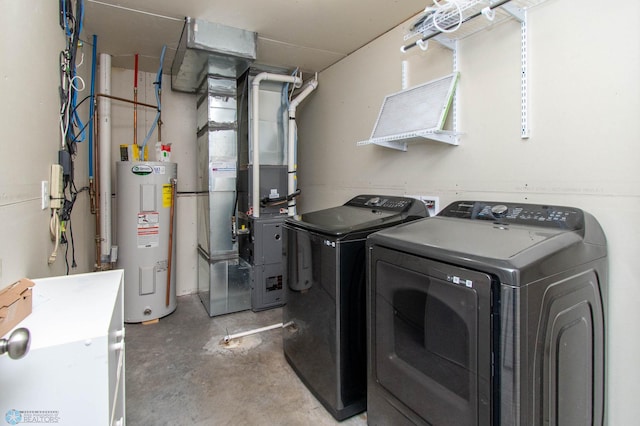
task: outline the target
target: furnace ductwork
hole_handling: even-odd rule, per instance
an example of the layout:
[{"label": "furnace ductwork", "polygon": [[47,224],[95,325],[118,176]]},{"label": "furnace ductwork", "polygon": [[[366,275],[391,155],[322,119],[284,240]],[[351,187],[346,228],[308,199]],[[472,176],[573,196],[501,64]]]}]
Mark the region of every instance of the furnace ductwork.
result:
[{"label": "furnace ductwork", "polygon": [[257,33],[193,18],[186,17],[183,29],[175,57],[171,69],[171,77],[172,90],[186,92],[195,93],[203,80],[208,75],[213,75],[231,78],[237,78],[245,72],[257,57]]}]

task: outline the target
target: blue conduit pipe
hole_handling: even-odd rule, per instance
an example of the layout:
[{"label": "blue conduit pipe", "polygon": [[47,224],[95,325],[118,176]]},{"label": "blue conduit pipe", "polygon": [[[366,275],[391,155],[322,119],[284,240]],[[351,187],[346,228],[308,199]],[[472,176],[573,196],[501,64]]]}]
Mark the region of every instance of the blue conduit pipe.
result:
[{"label": "blue conduit pipe", "polygon": [[145,147],[153,132],[160,117],[161,113],[161,106],[160,95],[162,87],[162,78],[163,66],[164,58],[166,50],[166,45],[163,46],[160,58],[160,63],[155,82],[154,83],[156,86],[155,91],[157,106],[157,113],[155,118],[141,146],[143,148]]}]

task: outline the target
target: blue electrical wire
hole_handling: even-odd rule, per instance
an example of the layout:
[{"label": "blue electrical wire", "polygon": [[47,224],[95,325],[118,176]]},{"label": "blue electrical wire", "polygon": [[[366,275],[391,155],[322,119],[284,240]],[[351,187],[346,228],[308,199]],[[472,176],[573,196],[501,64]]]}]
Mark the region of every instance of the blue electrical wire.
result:
[{"label": "blue electrical wire", "polygon": [[[74,111],[71,118],[71,123],[80,129],[80,137],[75,136],[74,140],[81,142],[85,140],[85,126],[80,118],[76,108],[77,102],[77,90],[72,90],[71,103],[71,109]],[[82,31],[84,11],[83,1],[78,1],[76,8],[77,20],[77,33],[73,39],[76,44],[79,39]],[[71,77],[71,85],[76,75],[76,68],[75,64],[72,64]]]},{"label": "blue electrical wire", "polygon": [[78,37],[78,40],[82,32],[82,30],[84,15],[84,3],[82,0],[77,3],[77,12],[79,15]]},{"label": "blue electrical wire", "polygon": [[156,88],[155,92],[157,105],[157,113],[155,118],[141,146],[144,148],[146,145],[152,134],[155,129],[157,123],[160,118],[161,113],[161,109],[160,94],[162,87],[162,75],[164,58],[166,50],[166,45],[163,46],[160,58],[160,63],[155,82]]},{"label": "blue electrical wire", "polygon": [[66,5],[67,7],[67,1],[65,0],[61,0],[63,12],[64,27],[65,35],[68,37],[72,36],[71,35],[71,30],[69,29]]},{"label": "blue electrical wire", "polygon": [[[77,111],[77,90],[73,90],[72,93],[70,106],[73,111],[71,118],[71,122],[76,128],[80,129],[80,133],[79,138],[77,134],[74,138],[74,141],[82,142],[86,139],[85,132],[85,126],[80,117]],[[76,70],[74,65],[72,72],[72,82],[76,74]]]}]

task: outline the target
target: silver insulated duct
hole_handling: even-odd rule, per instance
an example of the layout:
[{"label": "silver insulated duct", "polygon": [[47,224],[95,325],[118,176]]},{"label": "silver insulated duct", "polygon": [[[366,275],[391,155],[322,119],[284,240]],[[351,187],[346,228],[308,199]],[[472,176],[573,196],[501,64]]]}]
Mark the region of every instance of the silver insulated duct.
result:
[{"label": "silver insulated duct", "polygon": [[237,114],[237,79],[247,71],[256,57],[256,33],[187,17],[172,67],[172,90],[197,94],[197,176],[198,290],[199,296],[210,316],[214,316],[249,309],[251,305],[251,266],[239,257],[234,227],[236,214],[237,194],[236,188],[238,163],[237,154],[238,123]]},{"label": "silver insulated duct", "polygon": [[245,72],[256,58],[257,47],[256,49],[257,33],[193,18],[186,17],[183,29],[171,70],[171,82],[172,90],[192,93],[196,91],[207,75],[213,75],[231,78],[237,78]]}]

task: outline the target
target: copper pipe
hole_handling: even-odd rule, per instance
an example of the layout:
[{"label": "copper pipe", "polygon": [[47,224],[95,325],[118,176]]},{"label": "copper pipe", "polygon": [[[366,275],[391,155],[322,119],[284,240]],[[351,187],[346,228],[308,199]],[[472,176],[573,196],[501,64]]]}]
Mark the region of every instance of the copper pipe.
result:
[{"label": "copper pipe", "polygon": [[133,130],[134,134],[133,138],[133,142],[135,146],[134,148],[137,149],[137,107],[138,87],[137,83],[138,77],[138,55],[136,52],[135,56],[134,77],[134,99],[133,122]]},{"label": "copper pipe", "polygon": [[[89,180],[90,206],[90,210],[91,214],[96,214],[96,178],[92,176]],[[96,100],[91,98],[92,103],[93,103],[91,111],[93,111],[93,116],[88,118],[94,123],[96,118],[97,113],[97,109],[95,107]],[[96,141],[94,144],[94,149],[92,153],[92,158],[88,159],[95,167],[96,161],[96,156],[95,147],[97,143]],[[91,135],[93,140],[97,140],[97,134],[96,130],[97,124],[95,124],[92,129],[94,133]]]},{"label": "copper pipe", "polygon": [[96,257],[95,264],[98,271],[102,270],[101,259],[101,244],[102,246],[100,223],[100,180],[99,146],[100,148],[99,129],[100,124],[99,117],[99,109],[95,107],[95,138],[94,152],[95,184],[95,213],[96,217],[95,226]]},{"label": "copper pipe", "polygon": [[131,100],[124,98],[103,94],[97,94],[96,97],[103,97],[120,101],[143,106],[150,108],[157,109],[157,106],[155,105],[148,104]]},{"label": "copper pipe", "polygon": [[[96,187],[97,175],[96,178],[89,178],[90,210],[91,214],[96,214]],[[97,113],[97,109],[95,106],[96,100],[91,98],[92,106],[93,116],[88,118],[91,120],[95,120]],[[94,133],[91,135],[96,142],[94,142],[94,151],[98,141],[96,129],[98,125],[96,123],[92,129]],[[92,151],[92,157],[88,160],[93,163],[96,168],[96,152]],[[93,124],[96,121],[92,121]]]},{"label": "copper pipe", "polygon": [[134,89],[134,100],[133,121],[133,143],[136,147],[137,149],[137,102],[138,90],[136,86]]},{"label": "copper pipe", "polygon": [[90,178],[89,181],[89,187],[90,207],[90,212],[91,214],[95,214],[95,185],[94,178]]},{"label": "copper pipe", "polygon": [[171,198],[170,215],[169,234],[168,257],[167,279],[166,292],[166,306],[168,307],[170,304],[170,297],[172,264],[173,244],[174,220],[175,205],[176,185],[177,180],[172,178],[171,183]]}]

